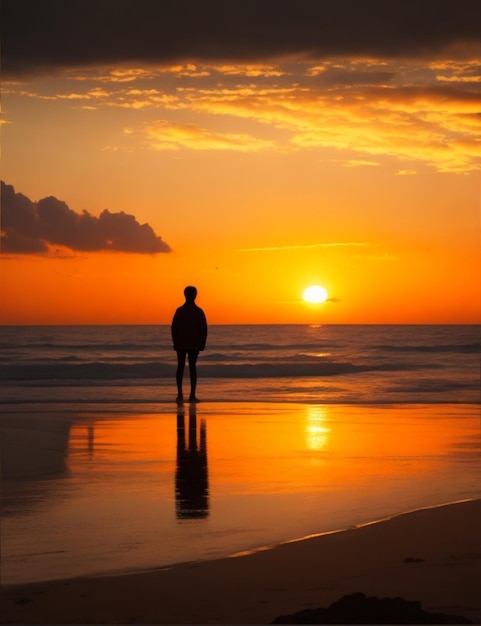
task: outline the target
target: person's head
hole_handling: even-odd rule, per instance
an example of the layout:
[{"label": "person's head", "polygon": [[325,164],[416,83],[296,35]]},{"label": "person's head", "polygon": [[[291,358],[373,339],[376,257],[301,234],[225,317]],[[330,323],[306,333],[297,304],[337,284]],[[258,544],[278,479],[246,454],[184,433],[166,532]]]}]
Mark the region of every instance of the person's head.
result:
[{"label": "person's head", "polygon": [[191,301],[192,303],[195,299],[197,295],[197,289],[193,286],[187,286],[184,290],[184,294],[186,301]]}]

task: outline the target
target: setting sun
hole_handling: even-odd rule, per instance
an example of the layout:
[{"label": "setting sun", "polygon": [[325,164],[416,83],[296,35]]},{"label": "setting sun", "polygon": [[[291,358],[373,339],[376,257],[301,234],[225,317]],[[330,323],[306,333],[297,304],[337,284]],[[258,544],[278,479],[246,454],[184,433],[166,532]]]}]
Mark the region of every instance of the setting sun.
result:
[{"label": "setting sun", "polygon": [[306,302],[316,304],[323,303],[327,300],[328,296],[326,289],[324,287],[316,285],[312,285],[305,289],[302,295],[302,299]]}]

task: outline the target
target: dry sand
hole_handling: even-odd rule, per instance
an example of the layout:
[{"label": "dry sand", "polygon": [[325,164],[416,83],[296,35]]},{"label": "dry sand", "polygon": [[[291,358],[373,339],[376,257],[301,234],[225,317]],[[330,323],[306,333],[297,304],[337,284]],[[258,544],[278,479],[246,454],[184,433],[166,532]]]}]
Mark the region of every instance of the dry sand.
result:
[{"label": "dry sand", "polygon": [[1,623],[42,624],[267,624],[277,617],[307,608],[325,607],[346,594],[361,592],[369,596],[400,597],[421,602],[423,610],[465,616],[474,623],[481,623],[481,499],[408,513],[393,519],[337,533],[284,544],[275,548],[240,557],[180,565],[167,569],[111,577],[74,579],[2,588],[0,607]]}]

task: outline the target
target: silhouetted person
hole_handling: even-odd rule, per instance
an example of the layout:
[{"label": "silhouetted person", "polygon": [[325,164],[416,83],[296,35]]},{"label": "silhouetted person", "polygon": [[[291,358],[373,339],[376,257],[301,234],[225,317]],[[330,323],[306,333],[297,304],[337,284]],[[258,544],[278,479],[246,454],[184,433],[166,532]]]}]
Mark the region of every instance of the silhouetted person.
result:
[{"label": "silhouetted person", "polygon": [[190,406],[189,417],[188,444],[186,440],[184,410],[179,408],[177,416],[177,461],[175,481],[176,513],[177,519],[196,519],[207,518],[209,511],[209,498],[207,452],[206,429],[205,420],[201,420],[200,429],[199,446],[197,439],[197,421],[194,403]]},{"label": "silhouetted person", "polygon": [[194,286],[189,286],[184,289],[185,303],[177,309],[172,320],[171,329],[173,346],[177,353],[178,364],[176,373],[177,393],[177,403],[181,404],[183,400],[182,386],[186,357],[188,356],[190,380],[190,402],[197,402],[196,394],[197,375],[196,364],[199,352],[204,350],[207,337],[207,321],[203,310],[194,303],[198,292]]}]

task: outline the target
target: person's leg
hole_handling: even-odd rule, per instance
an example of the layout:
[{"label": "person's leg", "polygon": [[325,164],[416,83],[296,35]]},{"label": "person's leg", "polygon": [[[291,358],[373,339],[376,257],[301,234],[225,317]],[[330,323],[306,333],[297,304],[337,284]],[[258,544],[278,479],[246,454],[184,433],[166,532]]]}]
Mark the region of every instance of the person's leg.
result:
[{"label": "person's leg", "polygon": [[189,363],[190,385],[190,396],[189,400],[194,402],[198,401],[195,394],[196,392],[197,376],[196,365],[197,359],[199,352],[197,351],[191,351],[188,353]]},{"label": "person's leg", "polygon": [[185,366],[186,353],[182,351],[178,350],[177,353],[177,367],[176,374],[177,394],[177,398],[176,400],[178,403],[183,401],[183,397],[182,384]]}]

